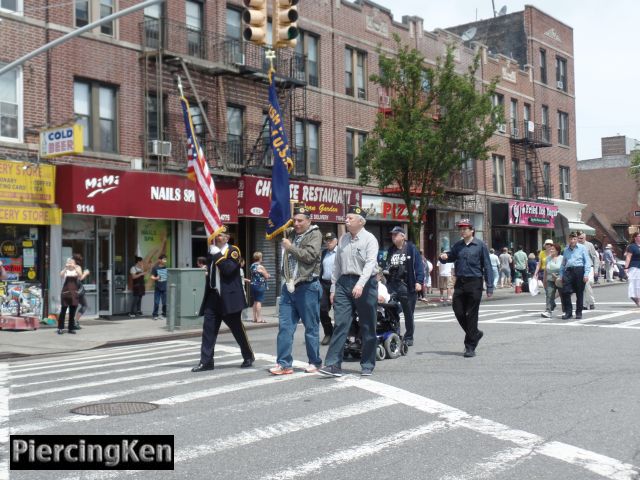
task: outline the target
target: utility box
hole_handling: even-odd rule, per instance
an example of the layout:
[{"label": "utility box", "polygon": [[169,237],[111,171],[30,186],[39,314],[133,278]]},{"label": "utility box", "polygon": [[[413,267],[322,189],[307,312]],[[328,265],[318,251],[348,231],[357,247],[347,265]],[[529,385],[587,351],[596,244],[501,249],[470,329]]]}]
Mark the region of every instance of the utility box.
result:
[{"label": "utility box", "polygon": [[[199,312],[204,293],[206,270],[198,268],[169,268],[167,281],[168,289],[168,313],[167,320],[169,324],[173,315],[174,326],[178,329],[188,329],[202,326],[203,320],[199,315]],[[171,302],[172,291],[175,287],[175,301]]]}]

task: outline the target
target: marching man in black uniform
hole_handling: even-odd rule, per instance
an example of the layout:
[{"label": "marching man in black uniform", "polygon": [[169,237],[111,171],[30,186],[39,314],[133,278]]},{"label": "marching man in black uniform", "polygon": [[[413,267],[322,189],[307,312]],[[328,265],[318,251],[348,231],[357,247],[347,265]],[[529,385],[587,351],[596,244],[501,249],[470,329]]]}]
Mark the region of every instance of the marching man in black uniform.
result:
[{"label": "marching man in black uniform", "polygon": [[200,363],[191,372],[199,372],[214,369],[214,349],[217,337],[222,321],[229,327],[240,348],[244,360],[240,368],[250,368],[255,358],[241,320],[241,311],[247,306],[240,274],[241,253],[238,247],[228,244],[229,234],[224,230],[215,237],[215,244],[210,246],[209,254],[207,260],[207,270],[205,292],[199,314],[204,316]]}]

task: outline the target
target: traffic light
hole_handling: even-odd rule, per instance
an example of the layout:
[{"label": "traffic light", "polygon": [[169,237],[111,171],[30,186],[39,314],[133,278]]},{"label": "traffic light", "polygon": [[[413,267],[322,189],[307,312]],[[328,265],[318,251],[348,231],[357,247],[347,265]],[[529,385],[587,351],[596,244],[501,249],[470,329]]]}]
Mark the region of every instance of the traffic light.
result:
[{"label": "traffic light", "polygon": [[299,0],[274,0],[275,4],[273,24],[273,43],[276,48],[291,47],[295,47],[299,33],[296,23],[298,19],[297,5]]},{"label": "traffic light", "polygon": [[246,9],[243,13],[243,20],[246,26],[243,32],[243,38],[257,45],[262,45],[266,44],[267,38],[267,0],[243,0]]}]

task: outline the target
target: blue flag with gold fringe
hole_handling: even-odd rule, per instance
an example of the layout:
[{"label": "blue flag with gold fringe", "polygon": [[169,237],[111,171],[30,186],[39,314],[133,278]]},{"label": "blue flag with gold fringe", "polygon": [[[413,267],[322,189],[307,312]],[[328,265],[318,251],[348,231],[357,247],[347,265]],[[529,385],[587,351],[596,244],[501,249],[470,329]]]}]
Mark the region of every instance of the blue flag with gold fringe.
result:
[{"label": "blue flag with gold fringe", "polygon": [[284,126],[284,122],[279,105],[274,81],[272,74],[269,89],[269,107],[268,114],[271,146],[274,158],[272,172],[271,201],[266,230],[266,238],[271,240],[292,224],[291,216],[289,178],[294,165],[292,156]]}]

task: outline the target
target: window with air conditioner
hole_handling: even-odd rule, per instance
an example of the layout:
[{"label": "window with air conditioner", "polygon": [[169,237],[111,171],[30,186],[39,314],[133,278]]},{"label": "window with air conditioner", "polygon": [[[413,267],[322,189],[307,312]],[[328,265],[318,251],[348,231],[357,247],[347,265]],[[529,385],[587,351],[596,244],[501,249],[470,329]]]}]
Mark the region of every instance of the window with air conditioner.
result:
[{"label": "window with air conditioner", "polygon": [[347,46],[345,49],[345,92],[347,95],[356,97],[360,99],[366,99],[366,53]]},{"label": "window with air conditioner", "polygon": [[518,186],[514,187],[513,188],[513,195],[516,196],[521,196],[522,194],[522,187]]},{"label": "window with air conditioner", "polygon": [[570,175],[570,171],[569,167],[560,166],[559,169],[560,199],[571,200]]},{"label": "window with air conditioner", "polygon": [[561,57],[556,57],[556,75],[557,87],[558,89],[567,92],[567,60]]}]

